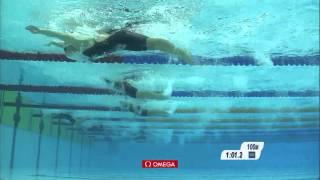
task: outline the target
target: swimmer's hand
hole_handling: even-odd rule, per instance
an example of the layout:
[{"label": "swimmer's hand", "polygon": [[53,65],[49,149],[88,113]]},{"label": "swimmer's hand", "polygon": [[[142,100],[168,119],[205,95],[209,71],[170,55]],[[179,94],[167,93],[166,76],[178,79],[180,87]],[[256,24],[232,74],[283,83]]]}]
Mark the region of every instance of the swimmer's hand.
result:
[{"label": "swimmer's hand", "polygon": [[25,28],[25,29],[29,31],[34,34],[38,34],[40,31],[41,30],[37,27],[32,25],[30,25]]},{"label": "swimmer's hand", "polygon": [[196,64],[196,62],[192,59],[192,55],[187,51],[185,49],[179,48],[175,48],[174,53],[176,55],[178,55],[176,56],[184,62],[182,63],[189,64]]}]

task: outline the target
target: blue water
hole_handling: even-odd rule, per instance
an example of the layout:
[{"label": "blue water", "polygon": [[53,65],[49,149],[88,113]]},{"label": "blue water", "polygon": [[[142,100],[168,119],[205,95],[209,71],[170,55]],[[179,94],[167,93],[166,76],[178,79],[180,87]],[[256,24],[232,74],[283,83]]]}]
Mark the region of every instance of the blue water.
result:
[{"label": "blue water", "polygon": [[[33,120],[29,117],[22,117],[22,124],[17,130],[15,152],[12,151],[13,131],[13,115],[7,112],[16,109],[0,101],[0,180],[88,179],[93,180],[116,179],[319,179],[319,133],[319,65],[305,66],[274,66],[271,58],[281,56],[286,57],[319,58],[319,0],[284,1],[206,0],[176,0],[172,1],[158,0],[74,0],[70,1],[60,0],[44,1],[36,0],[1,0],[0,5],[0,49],[16,52],[64,53],[61,49],[45,46],[52,38],[32,35],[23,28],[29,24],[88,37],[94,36],[101,27],[120,27],[129,22],[142,22],[131,30],[153,37],[165,38],[177,46],[187,49],[195,57],[211,60],[227,57],[250,57],[260,66],[231,66],[156,64],[126,64],[47,62],[42,61],[0,60],[0,85],[58,86],[110,88],[102,79],[120,80],[129,75],[140,75],[142,79],[133,83],[140,89],[152,91],[171,89],[176,92],[192,92],[192,97],[181,97],[177,95],[167,100],[136,100],[120,94],[103,95],[93,94],[88,95],[65,93],[21,92],[23,103],[37,105],[41,104],[54,105],[119,108],[125,101],[146,108],[150,111],[165,111],[166,113],[144,116],[126,110],[118,111],[103,111],[39,108],[24,108],[22,114],[31,109],[34,114],[43,113],[45,122],[49,122],[53,113],[70,113],[77,122],[75,127],[81,131],[74,131],[74,140],[71,141],[72,131],[63,129],[58,150],[57,125],[45,126],[45,133],[42,137],[40,164],[36,169],[39,132],[38,120]],[[226,161],[219,160],[222,150],[238,150],[243,141],[254,141],[265,142],[260,160]],[[141,167],[142,159],[172,159],[180,161],[177,169],[145,169]],[[270,96],[258,97],[230,96],[222,97],[213,92],[225,92],[224,94],[272,92]],[[4,88],[0,90],[1,98],[5,90],[4,102],[14,102],[13,93]],[[308,96],[295,96],[287,92],[316,92]],[[137,59],[143,58],[145,54],[125,52]],[[156,59],[158,52],[146,52],[150,59]],[[104,127],[104,133],[89,128],[98,126]],[[176,61],[175,57],[171,57],[167,62]],[[13,167],[9,166],[14,153]]]}]

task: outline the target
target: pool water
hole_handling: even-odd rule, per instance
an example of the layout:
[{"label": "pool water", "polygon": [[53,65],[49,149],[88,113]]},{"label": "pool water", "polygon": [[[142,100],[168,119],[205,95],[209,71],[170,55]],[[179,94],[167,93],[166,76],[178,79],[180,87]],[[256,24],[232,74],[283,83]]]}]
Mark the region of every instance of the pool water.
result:
[{"label": "pool water", "polygon": [[[204,0],[118,0],[75,0],[71,1],[57,0],[48,1],[34,0],[0,0],[0,180],[84,179],[93,180],[118,179],[319,179],[320,122],[319,117],[319,65],[320,61],[319,42],[319,0],[286,1]],[[115,52],[114,56],[121,59],[121,63],[70,62],[62,57],[63,49],[46,45],[54,38],[32,34],[24,29],[30,24],[87,38],[93,38],[101,28],[120,28],[130,23],[134,25],[129,30],[152,37],[163,38],[190,52],[197,63],[190,65],[183,64],[177,57],[156,51],[138,52]],[[243,142],[265,142],[259,160],[221,160],[222,150],[239,150]],[[127,79],[140,91],[167,94],[165,99],[133,98],[116,89],[104,79],[115,82]],[[179,168],[161,169],[143,168],[142,160],[178,160]]]}]

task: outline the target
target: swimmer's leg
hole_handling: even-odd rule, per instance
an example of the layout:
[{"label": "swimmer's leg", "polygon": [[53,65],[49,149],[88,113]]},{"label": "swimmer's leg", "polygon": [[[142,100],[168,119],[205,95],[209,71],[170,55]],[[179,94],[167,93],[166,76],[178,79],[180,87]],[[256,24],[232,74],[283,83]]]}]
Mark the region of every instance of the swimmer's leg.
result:
[{"label": "swimmer's leg", "polygon": [[154,91],[156,92],[148,91],[138,91],[136,95],[136,98],[145,99],[154,99],[163,100],[168,99],[171,97],[167,95],[162,92],[158,92]]},{"label": "swimmer's leg", "polygon": [[157,91],[141,91],[143,90],[138,91],[137,96],[138,97],[142,99],[146,98],[153,99],[163,100],[168,99],[171,97],[173,89],[172,90],[172,85],[171,81],[169,82],[168,82],[165,88]]},{"label": "swimmer's leg", "polygon": [[176,47],[170,42],[167,40],[159,38],[148,38],[147,41],[147,49],[152,50],[158,50],[169,53],[175,55],[185,63],[188,64],[194,64],[191,54],[186,51],[186,50]]}]

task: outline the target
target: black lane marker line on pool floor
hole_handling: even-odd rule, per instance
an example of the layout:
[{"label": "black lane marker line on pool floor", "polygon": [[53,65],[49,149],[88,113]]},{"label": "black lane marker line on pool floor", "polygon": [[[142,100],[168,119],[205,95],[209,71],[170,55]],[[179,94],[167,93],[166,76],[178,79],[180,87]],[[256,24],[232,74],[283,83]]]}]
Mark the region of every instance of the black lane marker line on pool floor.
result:
[{"label": "black lane marker line on pool floor", "polygon": [[[3,105],[4,107],[4,93],[5,95],[4,91],[0,91],[0,161],[2,158],[2,153],[3,155],[2,151],[3,151],[2,145],[3,147],[2,142],[2,117],[3,119],[2,115],[3,116],[4,109]],[[2,171],[2,163],[0,163],[0,176]],[[1,180],[1,176],[0,177],[0,180]],[[1,2],[1,0],[0,0],[0,4]]]},{"label": "black lane marker line on pool floor", "polygon": [[[172,91],[172,97],[316,97],[320,96],[320,92],[314,90],[292,91],[279,91],[273,90],[251,91],[228,91],[206,90],[201,91]],[[70,86],[49,86],[27,85],[18,85],[0,84],[0,90],[14,91],[29,92],[33,92],[35,93],[39,92],[48,93],[60,93],[73,94],[96,95],[117,95],[115,94],[121,95],[111,89],[88,87],[84,87],[78,86],[80,87]]]},{"label": "black lane marker line on pool floor", "polygon": [[84,136],[85,135],[81,134],[81,141],[80,145],[81,143],[80,148],[80,155],[79,160],[80,158],[79,166],[80,172],[82,172],[83,160],[83,150],[84,146],[83,148],[84,144]]},{"label": "black lane marker line on pool floor", "polygon": [[15,107],[15,112],[13,118],[14,123],[14,127],[12,137],[11,153],[10,160],[10,174],[13,173],[15,159],[16,143],[18,127],[21,119],[20,112],[22,106],[22,100],[21,93],[19,92],[16,98]]},{"label": "black lane marker line on pool floor", "polygon": [[39,125],[38,143],[37,157],[36,162],[36,174],[39,174],[40,160],[41,154],[41,150],[42,138],[44,127],[45,127],[44,122],[43,115],[41,114]]},{"label": "black lane marker line on pool floor", "polygon": [[[162,54],[153,54],[149,55],[144,55],[136,56],[132,55],[120,56],[111,55],[106,57],[95,60],[96,61],[92,63],[111,63],[134,64],[170,64],[183,65],[182,61],[174,62],[172,63],[168,55]],[[68,62],[77,62],[68,58],[63,54],[45,53],[41,53],[15,52],[4,50],[0,50],[0,60],[10,60],[33,61],[45,61]],[[198,56],[193,57],[198,65],[225,66],[259,66],[258,62],[254,58],[250,56],[238,56],[219,58],[209,58]],[[317,55],[303,56],[271,56],[271,60],[274,66],[302,66],[306,65],[313,66],[318,66],[320,61],[320,55],[316,54]]]},{"label": "black lane marker line on pool floor", "polygon": [[[71,175],[72,164],[73,148],[74,132],[72,129],[70,132],[70,137],[69,152],[69,159],[68,170],[68,174]],[[71,128],[73,128],[74,124],[73,124]]]}]

